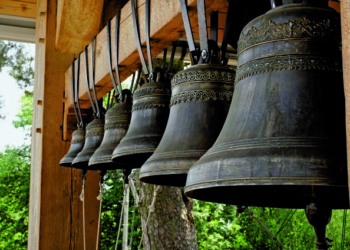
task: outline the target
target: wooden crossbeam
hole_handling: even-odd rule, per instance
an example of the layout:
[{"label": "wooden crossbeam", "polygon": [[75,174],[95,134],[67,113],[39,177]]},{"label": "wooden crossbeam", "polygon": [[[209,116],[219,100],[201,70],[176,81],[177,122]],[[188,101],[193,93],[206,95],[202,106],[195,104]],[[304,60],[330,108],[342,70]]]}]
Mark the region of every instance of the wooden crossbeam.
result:
[{"label": "wooden crossbeam", "polygon": [[[160,53],[172,43],[185,35],[179,1],[165,0],[151,0],[151,44],[153,57]],[[138,69],[140,64],[139,56],[136,48],[131,11],[131,5],[129,1],[121,10],[120,40],[119,43],[119,67],[121,80],[125,79]],[[96,41],[96,61],[95,65],[96,73],[96,86],[98,90],[98,98],[102,97],[113,88],[112,87],[108,69],[107,52],[106,27],[98,35]],[[74,114],[68,112],[72,106],[71,93],[71,67],[66,71],[65,78],[65,96],[64,133],[64,140],[70,140],[71,132],[70,128],[74,128],[75,121]],[[80,101],[82,108],[90,108],[84,75],[85,68],[83,55],[81,55],[80,76],[79,89],[80,87]],[[211,12],[217,10],[220,12],[221,20],[225,20],[228,3],[227,0],[207,0],[206,3],[208,20]],[[145,0],[138,1],[138,15],[141,39],[142,44],[145,45]],[[196,0],[188,0],[190,20],[193,28],[194,38],[198,37],[197,16]],[[111,23],[112,48],[114,49],[114,17]],[[224,25],[224,21],[219,22],[219,28],[223,29]],[[113,59],[113,68],[115,68],[114,61],[114,53],[112,53]],[[91,53],[90,46],[88,52]]]},{"label": "wooden crossbeam", "polygon": [[0,14],[8,15],[13,16],[17,16],[31,18],[36,18],[36,4],[37,0],[24,0],[20,1],[16,0],[1,0],[0,3]]},{"label": "wooden crossbeam", "polygon": [[99,31],[104,0],[91,0],[87,1],[81,0],[58,0],[57,5],[58,4],[56,22],[57,23],[56,30],[56,49],[61,52],[74,53],[79,53]]}]

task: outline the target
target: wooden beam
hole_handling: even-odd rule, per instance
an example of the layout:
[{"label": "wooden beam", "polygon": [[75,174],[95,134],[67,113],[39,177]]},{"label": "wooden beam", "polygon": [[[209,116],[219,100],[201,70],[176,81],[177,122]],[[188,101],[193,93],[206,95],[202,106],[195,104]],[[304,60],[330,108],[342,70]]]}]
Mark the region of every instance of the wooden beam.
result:
[{"label": "wooden beam", "polygon": [[[165,0],[151,0],[151,44],[153,57],[160,53],[172,43],[185,35],[179,1]],[[138,53],[136,48],[131,11],[131,6],[130,1],[121,9],[121,17],[119,49],[119,67],[122,81],[128,77],[139,68],[140,62]],[[96,71],[96,86],[98,90],[99,99],[112,89],[111,81],[109,76],[107,54],[106,27],[97,35],[96,46],[96,61],[95,65]],[[67,124],[70,124],[70,117],[74,116],[68,112],[72,106],[71,93],[71,70],[69,66],[66,72],[66,89],[65,91],[66,101],[64,128],[64,139],[69,141],[72,131],[68,130]],[[85,69],[83,58],[81,54],[80,87],[80,97],[82,109],[90,107],[88,100],[87,91],[85,83],[84,73]],[[206,0],[207,10],[208,21],[209,15],[212,11],[219,10],[223,16],[221,19],[224,19],[228,4],[227,0]],[[141,41],[145,46],[145,0],[138,1],[138,16],[140,29]],[[188,0],[189,14],[195,38],[198,38],[197,15],[196,0]],[[114,17],[111,24],[112,35],[112,47],[114,50]],[[220,28],[223,28],[225,22],[219,22]],[[113,58],[113,67],[115,67],[114,62]],[[88,50],[90,54],[90,45]]]},{"label": "wooden beam", "polygon": [[36,18],[36,0],[25,0],[21,1],[11,0],[1,0],[0,3],[0,14],[15,16],[18,16],[32,18]]},{"label": "wooden beam", "polygon": [[90,43],[91,39],[99,32],[104,0],[91,0],[87,1],[81,0],[58,0],[57,17],[56,42],[56,48],[58,51],[70,53],[79,53],[86,45]]},{"label": "wooden beam", "polygon": [[[62,94],[64,90],[64,83],[65,71],[69,66],[73,58],[72,54],[58,52],[55,48],[56,0],[39,0],[37,8],[38,17],[36,29],[36,49],[33,118],[31,175],[28,250],[49,249],[60,249],[64,250],[83,249],[82,218],[82,204],[79,199],[82,184],[79,170],[61,167],[57,164],[66,153],[69,147],[69,142],[62,141],[62,133],[60,129],[62,122]],[[85,196],[86,204],[86,220],[87,250],[95,249],[99,206],[99,201],[97,201],[99,176],[96,172],[88,172]]]},{"label": "wooden beam", "polygon": [[350,0],[342,0],[341,5],[341,12],[342,34],[342,41],[343,63],[344,85],[345,94],[346,108],[346,124],[347,144],[348,166],[348,172],[349,188],[350,186],[350,60],[350,4]]}]

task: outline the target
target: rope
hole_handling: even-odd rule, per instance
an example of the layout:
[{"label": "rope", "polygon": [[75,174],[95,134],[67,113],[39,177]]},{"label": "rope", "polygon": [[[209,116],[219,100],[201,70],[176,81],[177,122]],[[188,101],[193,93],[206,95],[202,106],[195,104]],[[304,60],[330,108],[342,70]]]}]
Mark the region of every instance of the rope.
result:
[{"label": "rope", "polygon": [[345,244],[345,239],[346,225],[347,209],[344,209],[343,215],[343,219],[342,234],[341,249],[342,250],[344,250]]},{"label": "rope", "polygon": [[82,200],[83,212],[83,240],[84,250],[86,250],[86,233],[85,216],[85,201],[84,197],[85,183],[86,178],[84,174],[82,177],[82,191],[80,197],[81,202]]},{"label": "rope", "polygon": [[132,242],[133,238],[134,224],[135,212],[137,205],[135,202],[135,198],[134,201],[134,207],[132,220],[131,231],[130,239],[129,244],[129,249],[132,249]]},{"label": "rope", "polygon": [[[146,230],[147,228],[147,227],[150,216],[151,213],[154,212],[155,208],[154,209],[154,204],[157,193],[160,187],[159,185],[156,189],[156,185],[154,185],[154,187],[155,191],[154,189],[153,199],[151,205],[149,207],[149,211],[145,226]],[[144,229],[141,237],[140,245],[139,243],[138,250],[142,249],[141,248],[141,246],[143,241],[144,233],[145,235],[145,231]]]},{"label": "rope", "polygon": [[[120,235],[121,226],[123,215],[124,207],[122,204],[122,208],[121,210],[119,224],[117,236],[115,250],[117,250],[119,237]],[[125,197],[125,188],[123,184],[123,187],[124,191],[123,192]]]},{"label": "rope", "polygon": [[292,210],[290,212],[286,217],[285,221],[284,222],[281,226],[277,233],[276,234],[276,238],[277,236],[285,227],[289,222],[296,212],[297,210],[296,208],[291,216]]},{"label": "rope", "polygon": [[100,202],[99,216],[98,223],[97,236],[96,245],[96,250],[99,250],[100,235],[101,221],[101,216],[102,204],[102,200],[103,194],[101,180],[99,184],[100,187],[99,192],[99,197],[98,195],[97,200],[100,200]]},{"label": "rope", "polygon": [[256,220],[258,224],[262,227],[269,236],[276,241],[276,245],[277,243],[282,249],[285,248],[282,242],[278,241],[280,240],[276,238],[276,237],[266,226],[259,218],[254,215],[254,213],[247,208],[246,211],[247,212],[248,212],[251,217]]}]

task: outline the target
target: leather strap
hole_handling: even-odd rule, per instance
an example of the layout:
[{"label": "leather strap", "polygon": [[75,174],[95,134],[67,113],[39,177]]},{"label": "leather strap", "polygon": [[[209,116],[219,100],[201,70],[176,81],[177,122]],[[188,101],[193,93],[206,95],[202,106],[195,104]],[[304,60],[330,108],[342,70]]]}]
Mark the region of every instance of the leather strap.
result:
[{"label": "leather strap", "polygon": [[[119,86],[119,94],[122,95],[122,87],[120,78],[119,65],[119,39],[120,21],[120,8],[115,18],[115,66],[116,70],[117,86]],[[121,96],[120,98],[122,98]]]},{"label": "leather strap", "polygon": [[141,46],[140,36],[139,33],[139,29],[137,19],[135,0],[131,0],[131,6],[133,21],[134,30],[135,34],[135,38],[136,46],[138,50],[142,66],[144,74],[146,75],[150,74],[149,73],[146,63]]},{"label": "leather strap", "polygon": [[90,90],[89,73],[88,56],[88,46],[86,46],[84,50],[85,68],[85,78],[86,86],[88,91],[88,95],[91,105],[94,114],[98,113],[96,111],[96,110],[93,99],[92,98],[91,92]]},{"label": "leather strap", "polygon": [[80,67],[80,53],[79,55],[76,61],[77,61],[77,68],[75,72],[75,80],[76,98],[76,103],[78,108],[78,112],[80,120],[80,126],[83,127],[83,121],[81,111],[79,97],[79,85]]},{"label": "leather strap", "polygon": [[74,59],[71,66],[71,71],[72,69],[71,76],[71,82],[72,98],[73,106],[75,114],[77,121],[78,127],[82,126],[81,125],[81,122],[78,114],[77,109],[75,98],[75,60],[77,59]]},{"label": "leather strap", "polygon": [[96,36],[92,39],[91,44],[91,72],[92,86],[93,86],[92,88],[96,104],[97,114],[99,118],[100,116],[100,109],[97,96],[95,84],[95,58]]},{"label": "leather strap", "polygon": [[106,28],[107,36],[107,48],[108,62],[110,77],[116,94],[117,94],[118,96],[119,92],[115,78],[113,73],[112,64],[112,59],[111,42],[111,20],[109,20],[107,24],[107,30]]},{"label": "leather strap", "polygon": [[210,14],[210,39],[216,42],[218,42],[218,30],[219,12],[217,11],[215,11]]},{"label": "leather strap", "polygon": [[[226,16],[226,20],[223,38],[221,48],[221,63],[225,64],[225,66],[228,62],[227,58],[226,57],[228,42],[233,21],[233,14]],[[227,13],[234,13],[234,11],[235,5],[234,0],[229,0],[228,11]]]},{"label": "leather strap", "polygon": [[151,5],[150,0],[146,0],[146,16],[145,14],[146,20],[146,29],[145,27],[146,32],[146,36],[147,54],[150,74],[149,81],[152,82],[153,80],[153,76],[152,78],[153,71],[153,67],[151,50],[150,41],[150,3]]},{"label": "leather strap", "polygon": [[200,43],[200,49],[202,52],[202,56],[201,56],[204,62],[205,62],[208,57],[203,57],[204,54],[203,53],[207,52],[208,55],[209,50],[208,39],[207,28],[206,11],[205,4],[205,0],[197,0],[197,4],[198,20],[199,29]]},{"label": "leather strap", "polygon": [[182,15],[184,25],[188,44],[190,51],[194,51],[196,50],[191,26],[189,18],[188,13],[187,7],[186,0],[180,0],[180,4]]}]

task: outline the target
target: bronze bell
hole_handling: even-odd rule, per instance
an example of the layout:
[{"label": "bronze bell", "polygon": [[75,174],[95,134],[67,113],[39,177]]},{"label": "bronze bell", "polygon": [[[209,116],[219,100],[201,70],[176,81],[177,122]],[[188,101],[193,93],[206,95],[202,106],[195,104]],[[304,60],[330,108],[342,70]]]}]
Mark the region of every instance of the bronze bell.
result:
[{"label": "bronze bell", "polygon": [[[171,94],[170,83],[162,78],[158,78],[158,80],[146,83],[136,90],[133,96],[133,100],[132,115],[129,129],[126,135],[115,149],[112,156],[113,161],[123,164],[131,164],[138,168],[151,156],[158,145],[162,137],[168,120],[169,112],[169,106]],[[156,68],[154,76],[163,76],[164,74],[160,68]]]},{"label": "bronze bell", "polygon": [[121,164],[117,164],[112,161],[111,157],[114,150],[118,145],[127,132],[129,127],[131,117],[132,99],[130,90],[122,90],[124,99],[122,102],[116,103],[113,107],[109,109],[105,115],[105,119],[104,134],[102,142],[99,148],[95,152],[91,158],[89,162],[89,169],[99,170],[100,169],[106,170],[119,169],[126,168],[126,166]]},{"label": "bronze bell", "polygon": [[172,95],[170,105],[170,114],[166,129],[159,145],[154,153],[141,168],[140,175],[140,180],[147,183],[169,186],[177,186],[181,187],[185,186],[187,174],[189,169],[214,143],[221,130],[227,115],[230,105],[234,86],[235,72],[227,66],[221,63],[228,60],[225,56],[227,47],[223,45],[220,52],[217,44],[218,30],[218,11],[211,17],[211,25],[210,40],[208,40],[206,21],[205,5],[204,1],[197,1],[198,9],[198,21],[200,33],[200,40],[201,50],[196,49],[193,37],[185,0],[180,0],[180,4],[190,52],[191,65],[198,64],[188,68],[174,76],[171,81],[172,87]]},{"label": "bronze bell", "polygon": [[73,132],[71,144],[70,148],[66,155],[62,158],[59,164],[61,165],[59,166],[70,167],[71,167],[72,162],[79,152],[81,152],[84,146],[85,138],[85,128],[81,127],[82,128],[79,128]]},{"label": "bronze bell", "polygon": [[154,153],[141,168],[140,177],[141,181],[148,183],[171,186],[184,186],[188,170],[214,143],[221,130],[228,112],[233,90],[233,84],[235,77],[235,72],[227,66],[211,64],[199,64],[191,67],[175,75],[172,80],[172,92],[170,113],[168,123],[162,139],[158,147]]},{"label": "bronze bell", "polygon": [[251,21],[242,31],[238,44],[238,64],[235,91],[228,116],[220,135],[214,145],[189,171],[185,191],[187,196],[201,200],[228,204],[290,208],[304,208],[313,197],[326,201],[333,209],[349,207],[348,195],[345,130],[345,103],[342,77],[341,30],[339,13],[328,7],[328,0],[299,1],[285,0],[284,4]]},{"label": "bronze bell", "polygon": [[62,158],[59,164],[64,167],[70,167],[73,161],[79,152],[83,149],[85,140],[85,132],[84,121],[83,121],[78,96],[79,98],[79,86],[78,84],[79,80],[79,76],[78,71],[79,70],[75,71],[75,64],[76,58],[72,63],[71,70],[72,68],[71,77],[71,83],[72,97],[73,105],[78,125],[78,129],[73,132],[72,136],[71,145],[69,150],[66,155]]},{"label": "bronze bell", "polygon": [[104,132],[104,119],[99,118],[95,118],[94,120],[87,125],[86,130],[85,144],[83,149],[82,150],[77,156],[72,163],[72,167],[82,169],[88,168],[88,164],[91,157],[100,145],[102,141]]}]

